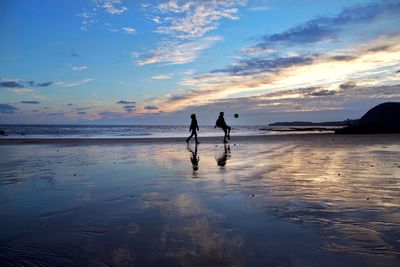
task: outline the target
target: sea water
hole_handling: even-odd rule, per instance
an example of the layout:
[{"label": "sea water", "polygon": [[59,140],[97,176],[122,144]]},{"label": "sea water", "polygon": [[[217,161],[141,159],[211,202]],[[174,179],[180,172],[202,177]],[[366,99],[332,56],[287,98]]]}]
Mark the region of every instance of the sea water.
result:
[{"label": "sea water", "polygon": [[[187,137],[189,134],[189,126],[175,125],[86,125],[0,125],[0,129],[5,131],[5,135],[0,136],[0,138],[48,138],[52,139],[57,138],[154,138],[177,137]],[[259,125],[261,126],[232,126],[231,135],[236,136],[266,135],[273,134],[319,133],[319,131],[311,131],[311,126],[309,131],[304,131],[304,127],[297,127],[302,129],[302,131],[295,131],[296,127],[268,127]],[[198,133],[199,137],[222,136],[223,132],[221,128],[215,128],[212,126],[201,126]],[[332,127],[332,133],[335,127]]]}]

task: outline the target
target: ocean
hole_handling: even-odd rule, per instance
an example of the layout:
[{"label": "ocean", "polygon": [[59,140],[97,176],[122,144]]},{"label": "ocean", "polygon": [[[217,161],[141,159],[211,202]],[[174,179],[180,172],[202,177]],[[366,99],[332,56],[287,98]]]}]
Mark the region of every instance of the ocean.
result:
[{"label": "ocean", "polygon": [[[0,129],[5,131],[5,135],[0,136],[0,138],[85,138],[149,138],[172,137],[187,137],[189,134],[189,126],[167,126],[145,125],[60,125],[0,125]],[[263,130],[263,126],[237,126],[232,128],[231,135],[235,136],[260,135],[264,135],[270,132]],[[223,135],[223,131],[219,128],[216,129],[212,126],[201,126],[198,135],[200,137],[219,136]]]}]

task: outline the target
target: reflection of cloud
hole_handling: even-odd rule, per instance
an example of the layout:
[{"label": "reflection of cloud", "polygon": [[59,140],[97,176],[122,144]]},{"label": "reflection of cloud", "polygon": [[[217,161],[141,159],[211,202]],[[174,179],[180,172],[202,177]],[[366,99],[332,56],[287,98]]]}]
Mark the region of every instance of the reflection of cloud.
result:
[{"label": "reflection of cloud", "polygon": [[[228,235],[223,231],[215,231],[223,218],[222,215],[216,213],[201,206],[201,203],[190,194],[180,194],[167,206],[163,213],[166,217],[167,224],[163,231],[161,239],[161,244],[165,247],[167,256],[175,258],[182,265],[192,265],[189,263],[202,263],[199,265],[210,266],[217,262],[224,266],[237,265],[241,265],[242,259],[241,251],[243,244],[243,238],[241,234],[237,233]],[[181,244],[180,240],[184,241]]]},{"label": "reflection of cloud", "polygon": [[144,65],[157,63],[162,62],[169,64],[183,64],[191,62],[197,59],[199,53],[203,50],[210,47],[214,43],[222,39],[222,37],[218,36],[208,36],[195,41],[188,42],[182,43],[174,41],[169,41],[161,43],[159,47],[154,50],[150,51],[147,56],[143,57],[145,58],[136,62],[139,65]]},{"label": "reflection of cloud", "polygon": [[[376,152],[376,147],[359,143],[356,137],[342,146],[338,147],[343,141],[334,141],[328,136],[317,141],[314,139],[291,145],[280,145],[267,154],[258,152],[247,156],[253,160],[247,163],[243,163],[238,170],[252,170],[251,172],[245,171],[238,173],[236,177],[244,177],[241,181],[236,180],[232,183],[246,183],[246,177],[253,177],[251,187],[247,188],[242,188],[244,192],[248,191],[253,192],[255,188],[265,197],[260,203],[269,203],[257,208],[264,212],[268,209],[275,210],[278,217],[294,222],[300,222],[304,225],[313,227],[320,232],[324,249],[371,255],[388,256],[393,256],[397,254],[393,245],[388,238],[398,226],[391,223],[394,210],[389,208],[397,205],[394,196],[398,193],[395,189],[390,190],[387,182],[396,176],[397,166],[388,167],[384,162],[395,156],[390,150],[395,148],[383,148]],[[383,165],[380,167],[370,168],[371,162]],[[393,173],[386,177],[386,181],[381,181],[383,173]],[[369,218],[378,216],[381,222],[377,223]],[[388,190],[384,196],[377,193],[382,190]],[[259,162],[256,169],[253,162]],[[260,151],[254,147],[255,151]]]}]

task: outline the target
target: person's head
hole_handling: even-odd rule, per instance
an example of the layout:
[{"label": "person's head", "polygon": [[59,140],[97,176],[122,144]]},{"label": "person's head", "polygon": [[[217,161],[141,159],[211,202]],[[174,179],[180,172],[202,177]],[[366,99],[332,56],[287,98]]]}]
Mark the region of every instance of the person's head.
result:
[{"label": "person's head", "polygon": [[223,117],[224,116],[224,112],[220,112],[220,116]]},{"label": "person's head", "polygon": [[195,114],[191,114],[191,119],[196,119],[196,115]]}]

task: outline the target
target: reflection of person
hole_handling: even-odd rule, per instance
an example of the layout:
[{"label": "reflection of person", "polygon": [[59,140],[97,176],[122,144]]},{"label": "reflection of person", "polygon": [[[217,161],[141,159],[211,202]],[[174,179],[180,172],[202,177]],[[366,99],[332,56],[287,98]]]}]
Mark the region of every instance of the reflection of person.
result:
[{"label": "reflection of person", "polygon": [[224,144],[224,151],[217,159],[216,157],[217,165],[218,165],[222,167],[225,166],[227,161],[230,156],[230,148],[229,144]]},{"label": "reflection of person", "polygon": [[197,142],[195,145],[195,150],[193,151],[189,146],[188,144],[188,149],[191,153],[190,160],[192,164],[192,166],[194,171],[197,171],[199,167],[199,160],[200,160],[198,155],[197,154]]},{"label": "reflection of person", "polygon": [[220,112],[220,114],[218,118],[214,127],[214,128],[219,127],[223,129],[224,133],[224,138],[223,142],[226,143],[227,143],[226,138],[230,139],[230,135],[231,127],[227,125],[224,119],[224,112]]},{"label": "reflection of person", "polygon": [[197,137],[197,131],[199,131],[199,127],[197,121],[196,116],[195,114],[191,114],[191,120],[192,118],[191,124],[189,130],[190,132],[191,130],[191,134],[186,140],[186,141],[188,144],[190,140],[194,135],[196,144],[198,144],[199,143]]}]

